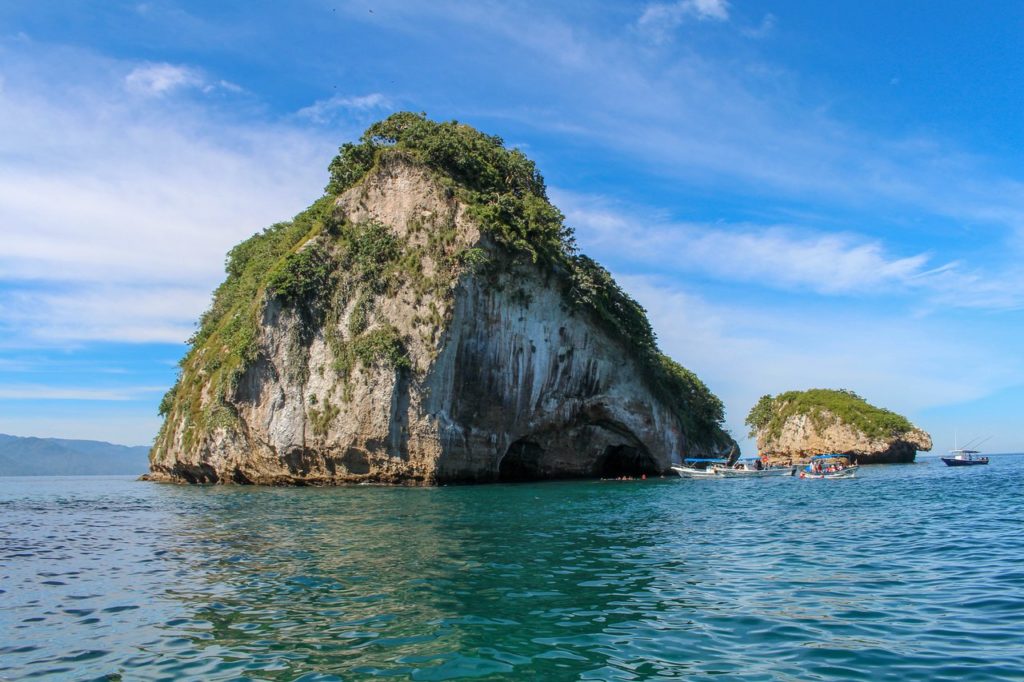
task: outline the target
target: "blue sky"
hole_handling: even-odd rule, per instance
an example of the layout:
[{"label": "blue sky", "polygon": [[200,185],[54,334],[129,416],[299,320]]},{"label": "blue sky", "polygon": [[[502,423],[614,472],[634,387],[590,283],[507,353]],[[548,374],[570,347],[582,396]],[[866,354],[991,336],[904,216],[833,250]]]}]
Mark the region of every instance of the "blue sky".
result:
[{"label": "blue sky", "polygon": [[337,146],[389,112],[406,109],[466,121],[521,148],[538,163],[585,252],[603,262],[649,311],[663,349],[697,372],[725,402],[731,431],[744,437],[743,417],[761,394],[811,387],[845,387],[907,416],[934,435],[937,451],[951,447],[953,436],[989,436],[990,451],[1024,451],[1024,359],[1020,350],[1024,297],[1024,169],[1019,151],[1024,145],[1024,5],[1013,2],[828,2],[689,0],[650,2],[186,2],[6,2],[0,11],[0,432],[148,443],[160,425],[155,409],[214,286],[221,280],[226,249],[266,225],[289,218],[318,197]]}]

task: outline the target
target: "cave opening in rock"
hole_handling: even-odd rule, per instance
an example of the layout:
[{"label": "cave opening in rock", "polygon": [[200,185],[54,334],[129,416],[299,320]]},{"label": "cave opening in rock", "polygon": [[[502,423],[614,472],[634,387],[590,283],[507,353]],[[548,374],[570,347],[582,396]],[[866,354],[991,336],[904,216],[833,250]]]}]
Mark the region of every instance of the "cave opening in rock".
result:
[{"label": "cave opening in rock", "polygon": [[542,468],[542,462],[544,455],[544,450],[536,443],[527,439],[520,439],[510,445],[499,465],[499,480],[505,482],[528,481],[539,480],[545,477]]},{"label": "cave opening in rock", "polygon": [[661,472],[654,459],[645,448],[625,445],[609,446],[598,461],[595,473],[602,478],[637,477],[645,475],[651,476],[660,474]]}]

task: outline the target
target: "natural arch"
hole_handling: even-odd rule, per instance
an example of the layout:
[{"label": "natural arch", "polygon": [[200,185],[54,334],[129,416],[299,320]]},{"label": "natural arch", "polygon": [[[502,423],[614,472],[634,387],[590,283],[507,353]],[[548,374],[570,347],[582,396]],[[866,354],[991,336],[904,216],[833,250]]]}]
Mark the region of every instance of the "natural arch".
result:
[{"label": "natural arch", "polygon": [[637,477],[644,475],[656,475],[661,473],[657,463],[647,450],[641,446],[618,445],[608,447],[603,454],[597,461],[595,474],[603,478],[617,478],[622,476]]},{"label": "natural arch", "polygon": [[546,477],[542,467],[542,462],[544,455],[544,450],[536,443],[527,439],[521,439],[511,444],[499,464],[499,481],[527,481],[538,480]]}]

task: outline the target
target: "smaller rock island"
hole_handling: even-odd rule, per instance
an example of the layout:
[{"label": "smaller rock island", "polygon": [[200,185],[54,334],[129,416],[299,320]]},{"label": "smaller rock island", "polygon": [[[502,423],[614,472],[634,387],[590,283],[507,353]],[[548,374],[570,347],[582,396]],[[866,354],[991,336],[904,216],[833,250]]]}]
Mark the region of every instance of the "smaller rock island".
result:
[{"label": "smaller rock island", "polygon": [[849,455],[861,464],[892,463],[909,463],[915,461],[916,451],[929,451],[932,447],[931,437],[904,417],[889,410],[871,405],[853,391],[840,389],[809,389],[762,396],[749,413],[745,422],[750,428],[750,436],[756,439],[759,452],[774,464],[802,464],[818,453],[835,453]]}]

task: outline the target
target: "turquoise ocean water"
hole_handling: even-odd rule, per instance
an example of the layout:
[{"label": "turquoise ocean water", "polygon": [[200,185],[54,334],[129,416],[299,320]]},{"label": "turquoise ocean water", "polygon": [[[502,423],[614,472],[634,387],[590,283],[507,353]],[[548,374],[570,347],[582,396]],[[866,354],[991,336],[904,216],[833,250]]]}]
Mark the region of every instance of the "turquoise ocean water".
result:
[{"label": "turquoise ocean water", "polygon": [[205,488],[148,484],[124,478],[0,478],[0,679],[189,679],[214,680],[479,679],[1024,680],[1024,456],[995,456],[990,466],[954,470],[931,458],[926,464],[864,468],[854,481],[656,479],[643,482],[578,482],[415,489],[356,487],[339,489]]}]

